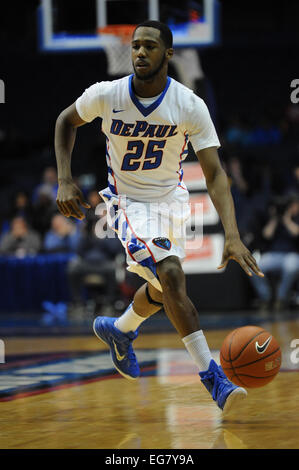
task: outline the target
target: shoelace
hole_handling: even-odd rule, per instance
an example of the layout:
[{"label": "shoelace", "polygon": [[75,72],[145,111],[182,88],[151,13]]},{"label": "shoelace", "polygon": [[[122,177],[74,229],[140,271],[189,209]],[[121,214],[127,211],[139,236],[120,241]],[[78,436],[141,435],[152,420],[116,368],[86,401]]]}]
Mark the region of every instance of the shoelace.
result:
[{"label": "shoelace", "polygon": [[128,359],[131,361],[137,361],[136,356],[134,352],[133,348],[131,344],[132,341],[129,339],[127,339],[123,341],[120,348],[124,350],[122,352],[127,355]]},{"label": "shoelace", "polygon": [[228,385],[230,384],[229,380],[226,377],[221,371],[218,372],[207,372],[207,373],[204,379],[209,381],[213,384],[212,397],[214,401],[217,401],[218,397],[218,395],[222,393],[223,389]]},{"label": "shoelace", "polygon": [[132,348],[130,350],[129,348],[128,357],[129,358],[131,362],[137,362],[137,359],[135,354]]}]

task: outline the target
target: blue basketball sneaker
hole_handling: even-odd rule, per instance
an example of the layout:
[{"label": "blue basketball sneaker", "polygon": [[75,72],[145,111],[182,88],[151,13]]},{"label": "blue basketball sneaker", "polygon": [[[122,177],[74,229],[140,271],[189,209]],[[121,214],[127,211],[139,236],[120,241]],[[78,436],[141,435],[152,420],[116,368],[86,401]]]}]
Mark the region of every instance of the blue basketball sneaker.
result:
[{"label": "blue basketball sneaker", "polygon": [[93,329],[96,336],[110,347],[112,359],[115,367],[125,378],[134,380],[140,376],[140,369],[131,343],[138,335],[138,331],[125,333],[122,332],[114,326],[114,323],[118,318],[99,316],[94,320]]},{"label": "blue basketball sneaker", "polygon": [[209,369],[206,371],[199,373],[202,382],[206,388],[212,396],[213,400],[216,401],[218,406],[226,413],[231,409],[232,405],[243,399],[247,396],[247,391],[243,388],[235,385],[231,382],[228,379],[225,375],[221,366],[218,366],[214,360],[210,360]]}]

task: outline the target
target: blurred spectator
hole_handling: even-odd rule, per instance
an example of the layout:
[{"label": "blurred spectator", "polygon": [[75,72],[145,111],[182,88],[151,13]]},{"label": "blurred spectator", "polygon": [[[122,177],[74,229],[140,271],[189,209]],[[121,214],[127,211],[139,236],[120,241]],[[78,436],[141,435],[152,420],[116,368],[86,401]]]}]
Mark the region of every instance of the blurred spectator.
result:
[{"label": "blurred spectator", "polygon": [[11,228],[9,232],[4,235],[1,241],[0,248],[0,253],[3,255],[13,255],[22,257],[31,254],[36,254],[40,250],[41,244],[41,239],[38,233],[30,229],[25,219],[18,216],[13,219],[11,223]]},{"label": "blurred spectator", "polygon": [[42,182],[37,186],[33,192],[32,199],[34,203],[38,197],[39,192],[41,188],[43,188],[47,189],[49,194],[50,194],[53,201],[55,202],[56,200],[58,186],[57,171],[55,167],[47,167],[44,171],[42,177]]},{"label": "blurred spectator", "polygon": [[87,197],[87,202],[90,204],[91,208],[87,211],[86,212],[86,216],[85,223],[90,226],[87,229],[88,231],[92,229],[92,225],[99,220],[99,215],[96,214],[96,210],[100,203],[101,204],[105,207],[105,204],[104,204],[102,199],[97,190],[93,189],[88,192]]},{"label": "blurred spectator", "polygon": [[50,252],[75,252],[78,246],[80,238],[80,232],[76,225],[73,222],[62,215],[58,213],[52,217],[51,224],[51,228],[45,235],[43,247],[45,251]]},{"label": "blurred spectator", "polygon": [[291,179],[289,187],[289,193],[295,193],[299,194],[299,163],[292,168],[291,176],[290,179]]},{"label": "blurred spectator", "polygon": [[235,185],[241,193],[245,194],[249,191],[248,183],[244,178],[241,166],[240,161],[237,157],[231,157],[229,161],[229,170],[232,177]]},{"label": "blurred spectator", "polygon": [[244,147],[255,146],[275,145],[280,143],[282,139],[282,134],[278,125],[272,123],[270,119],[265,116],[260,118],[258,123],[254,123],[254,125],[250,125],[246,119],[236,116],[232,118],[231,122],[226,131],[225,136],[227,143],[231,145]]},{"label": "blurred spectator", "polygon": [[[116,298],[117,284],[115,272],[116,268],[115,261],[117,255],[124,252],[121,244],[114,232],[108,230],[108,237],[100,238],[95,234],[95,227],[97,222],[87,224],[77,249],[77,256],[70,261],[67,269],[73,307],[82,305],[83,299],[83,294],[82,287],[86,276],[93,274],[100,276],[104,285],[105,296],[107,304],[112,305]],[[107,226],[105,223],[103,228],[97,228],[97,234],[101,236],[98,232],[103,230],[107,230]],[[103,213],[104,218],[107,214]],[[89,202],[92,200],[89,197]],[[96,220],[99,221],[99,216]]]},{"label": "blurred spectator", "polygon": [[52,189],[46,186],[41,186],[36,193],[36,199],[33,205],[33,218],[32,227],[36,230],[44,237],[45,233],[50,230],[52,217],[57,211],[57,206],[55,200],[53,202]]},{"label": "blurred spectator", "polygon": [[253,276],[250,278],[254,287],[262,302],[262,308],[269,308],[272,297],[271,287],[267,277],[269,273],[275,273],[279,275],[276,298],[274,306],[276,310],[280,310],[284,308],[288,307],[290,290],[299,274],[299,251],[298,247],[299,237],[299,198],[297,197],[287,201],[280,199],[270,206],[268,219],[262,230],[262,237],[267,243],[265,251],[258,260],[261,271],[265,274],[265,278],[260,278]]},{"label": "blurred spectator", "polygon": [[269,184],[269,179],[266,171],[261,168],[260,169],[257,176],[252,170],[248,171],[248,164],[243,164],[237,156],[229,157],[226,165],[226,169],[231,181],[231,192],[234,200],[237,222],[242,237],[247,232],[249,224],[257,210],[261,211],[266,210],[270,193]]},{"label": "blurred spectator", "polygon": [[299,118],[299,108],[297,104],[289,103],[286,108],[283,122],[284,124],[284,130],[285,132],[286,140],[292,143],[293,144],[298,145]]},{"label": "blurred spectator", "polygon": [[225,134],[225,138],[228,144],[234,146],[240,146],[245,144],[246,143],[249,131],[248,126],[242,121],[238,115],[236,115],[231,118],[230,123],[227,129]]},{"label": "blurred spectator", "polygon": [[244,177],[241,164],[239,159],[235,156],[228,159],[226,166],[226,170],[229,176],[231,184],[231,191],[235,206],[236,217],[240,233],[243,233],[244,230],[243,225],[246,225],[246,220],[248,216],[248,210],[249,202],[248,195],[249,187],[248,183]]},{"label": "blurred spectator", "polygon": [[33,215],[33,210],[31,200],[29,195],[26,191],[20,190],[13,194],[13,198],[10,211],[8,215],[9,220],[16,217],[22,217],[26,220],[29,225],[32,225]]},{"label": "blurred spectator", "polygon": [[92,208],[93,209],[95,210],[98,205],[99,204],[104,202],[96,189],[92,189],[94,190],[89,191],[87,198],[88,198],[88,201]]},{"label": "blurred spectator", "polygon": [[255,145],[272,145],[281,143],[282,136],[281,132],[277,124],[272,123],[270,119],[265,116],[261,118],[259,123],[251,130],[250,135],[250,144]]}]

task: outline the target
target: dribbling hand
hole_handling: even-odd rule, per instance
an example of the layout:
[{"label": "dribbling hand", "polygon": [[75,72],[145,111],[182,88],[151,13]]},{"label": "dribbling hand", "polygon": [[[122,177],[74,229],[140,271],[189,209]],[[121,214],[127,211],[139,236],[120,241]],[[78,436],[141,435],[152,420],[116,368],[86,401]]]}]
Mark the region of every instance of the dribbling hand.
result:
[{"label": "dribbling hand", "polygon": [[231,240],[226,240],[225,242],[221,264],[219,265],[217,269],[221,269],[225,267],[230,259],[232,259],[238,262],[247,275],[252,276],[252,272],[260,277],[264,277],[264,274],[260,270],[253,256],[240,239],[235,239]]}]

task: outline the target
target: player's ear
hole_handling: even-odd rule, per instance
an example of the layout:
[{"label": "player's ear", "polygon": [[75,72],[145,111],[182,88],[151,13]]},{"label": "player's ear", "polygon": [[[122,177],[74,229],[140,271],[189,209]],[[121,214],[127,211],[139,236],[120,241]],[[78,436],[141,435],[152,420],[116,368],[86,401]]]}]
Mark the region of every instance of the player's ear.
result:
[{"label": "player's ear", "polygon": [[166,49],[166,57],[168,60],[171,59],[174,53],[174,49],[172,48],[168,48],[170,49]]}]

